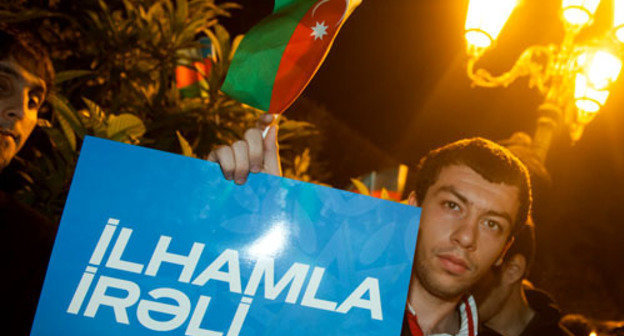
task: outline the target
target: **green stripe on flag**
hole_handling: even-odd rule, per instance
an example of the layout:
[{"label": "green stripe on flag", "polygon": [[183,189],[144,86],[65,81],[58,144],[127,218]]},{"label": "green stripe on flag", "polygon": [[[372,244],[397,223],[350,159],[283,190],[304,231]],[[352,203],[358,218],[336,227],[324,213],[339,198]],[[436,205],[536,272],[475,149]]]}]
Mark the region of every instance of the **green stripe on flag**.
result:
[{"label": "green stripe on flag", "polygon": [[297,2],[301,2],[301,0],[275,0],[274,5],[273,13],[280,11],[283,8]]},{"label": "green stripe on flag", "polygon": [[254,107],[265,111],[269,109],[275,77],[280,64],[283,53],[295,29],[301,20],[316,0],[277,0],[275,4],[276,8],[280,5],[280,10],[265,18],[248,32],[239,46],[233,58],[221,90],[237,100]]}]

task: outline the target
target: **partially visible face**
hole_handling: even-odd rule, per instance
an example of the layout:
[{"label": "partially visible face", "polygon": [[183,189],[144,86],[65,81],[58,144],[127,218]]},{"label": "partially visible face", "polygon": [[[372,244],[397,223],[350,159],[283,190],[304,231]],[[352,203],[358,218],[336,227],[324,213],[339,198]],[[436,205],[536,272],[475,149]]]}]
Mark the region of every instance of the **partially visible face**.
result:
[{"label": "partially visible face", "polygon": [[0,170],[7,166],[12,159],[23,146],[25,142],[35,127],[37,120],[37,114],[45,95],[45,84],[43,80],[24,69],[10,58],[5,60],[0,61]]},{"label": "partially visible face", "polygon": [[510,233],[519,208],[519,189],[514,186],[492,183],[486,180],[470,168],[463,165],[452,165],[442,169],[437,180],[427,191],[423,202],[419,233],[417,243],[414,268],[415,275],[423,288],[433,295],[442,299],[455,299],[466,293],[495,263],[500,261],[508,246]]},{"label": "partially visible face", "polygon": [[478,307],[479,322],[486,323],[493,317],[500,312],[511,293],[511,287],[503,285],[502,276],[503,269],[493,269],[485,274],[478,282],[471,291],[474,297]]}]

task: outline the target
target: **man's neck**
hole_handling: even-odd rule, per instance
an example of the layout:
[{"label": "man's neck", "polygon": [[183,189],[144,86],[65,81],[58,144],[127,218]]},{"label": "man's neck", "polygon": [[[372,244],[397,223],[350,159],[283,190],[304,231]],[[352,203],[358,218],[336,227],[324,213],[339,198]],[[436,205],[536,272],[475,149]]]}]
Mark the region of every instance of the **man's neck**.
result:
[{"label": "man's neck", "polygon": [[485,323],[490,328],[505,336],[519,336],[526,328],[535,314],[535,311],[530,307],[521,287],[521,283],[517,283],[512,292],[498,314]]},{"label": "man's neck", "polygon": [[428,292],[421,284],[417,277],[412,279],[408,295],[408,302],[415,312],[418,319],[418,324],[425,335],[436,333],[442,333],[455,334],[459,331],[461,322],[459,314],[456,309],[462,296],[450,300],[442,299]]}]

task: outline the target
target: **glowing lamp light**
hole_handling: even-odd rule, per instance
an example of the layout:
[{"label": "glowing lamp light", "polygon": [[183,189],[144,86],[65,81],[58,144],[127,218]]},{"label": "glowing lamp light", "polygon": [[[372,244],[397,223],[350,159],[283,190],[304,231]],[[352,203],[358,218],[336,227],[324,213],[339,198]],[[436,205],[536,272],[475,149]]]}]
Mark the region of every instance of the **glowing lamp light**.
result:
[{"label": "glowing lamp light", "polygon": [[622,64],[621,59],[606,51],[600,50],[592,53],[585,53],[580,55],[577,59],[577,65],[582,68],[582,72],[577,74],[575,82],[575,104],[580,111],[591,113],[597,112],[604,104],[609,94],[608,89],[617,78],[621,70]]},{"label": "glowing lamp light", "polygon": [[618,78],[622,66],[622,62],[619,58],[608,52],[604,51],[597,51],[591,61],[587,70],[588,79],[593,87],[597,89],[605,89]]},{"label": "glowing lamp light", "polygon": [[490,46],[498,36],[508,18],[517,4],[517,0],[470,0],[468,8],[465,26],[465,37],[469,48],[484,49]]},{"label": "glowing lamp light", "polygon": [[618,41],[624,43],[624,1],[614,1],[614,14],[613,21],[614,33]]},{"label": "glowing lamp light", "polygon": [[607,51],[602,50],[598,50],[593,52],[585,52],[578,57],[576,61],[582,72],[586,75],[590,85],[597,90],[603,90],[608,88],[618,77],[622,66],[622,62],[618,57]]},{"label": "glowing lamp light", "polygon": [[577,112],[577,122],[581,124],[581,125],[585,125],[591,122],[597,114],[596,112],[590,112],[584,111],[579,109]]},{"label": "glowing lamp light", "polygon": [[601,0],[562,0],[562,15],[565,21],[569,24],[573,26],[583,26],[589,24],[593,18],[595,12]]},{"label": "glowing lamp light", "polygon": [[598,112],[601,106],[604,105],[609,94],[609,90],[597,90],[592,88],[586,75],[581,73],[576,75],[575,86],[575,104],[579,110],[588,113],[594,113]]}]

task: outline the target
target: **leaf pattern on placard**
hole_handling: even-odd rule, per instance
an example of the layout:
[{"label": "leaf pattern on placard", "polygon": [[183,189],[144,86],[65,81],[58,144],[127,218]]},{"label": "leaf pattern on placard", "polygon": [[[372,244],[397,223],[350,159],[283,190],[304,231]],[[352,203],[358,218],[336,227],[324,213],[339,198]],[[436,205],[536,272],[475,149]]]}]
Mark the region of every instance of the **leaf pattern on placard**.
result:
[{"label": "leaf pattern on placard", "polygon": [[419,221],[418,217],[414,218],[406,228],[404,234],[404,250],[407,258],[412,258],[414,254],[415,250],[415,241],[414,237],[417,237],[419,228]]},{"label": "leaf pattern on placard", "polygon": [[297,233],[296,234],[297,243],[300,249],[304,252],[308,254],[314,253],[317,248],[317,237],[314,223],[310,219],[306,211],[302,208],[301,204],[297,203],[295,207],[295,211],[294,215],[299,224]]},{"label": "leaf pattern on placard", "polygon": [[337,214],[352,217],[358,216],[366,213],[374,209],[377,205],[373,202],[371,202],[363,196],[345,192],[333,192],[333,190],[324,190],[319,192],[320,196],[324,201],[326,206],[325,211],[330,210]]},{"label": "leaf pattern on placard", "polygon": [[391,223],[386,225],[385,225],[372,234],[364,244],[359,257],[359,262],[364,265],[369,265],[373,263],[382,255],[383,255],[387,247],[391,240],[395,230],[395,223]]},{"label": "leaf pattern on placard", "polygon": [[257,227],[251,224],[260,222],[262,217],[256,214],[245,214],[228,219],[221,222],[220,226],[227,230],[227,231],[239,234],[249,234],[257,231]]},{"label": "leaf pattern on placard", "polygon": [[258,195],[253,189],[249,188],[239,188],[236,193],[233,194],[233,199],[242,207],[247,210],[251,212],[258,212],[260,208],[260,200]]}]

